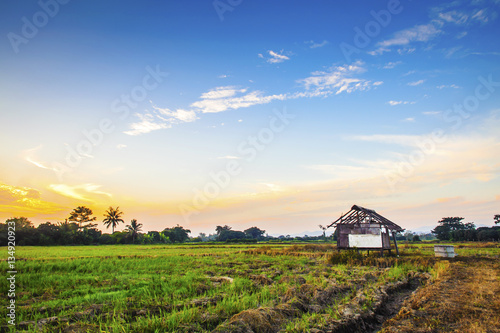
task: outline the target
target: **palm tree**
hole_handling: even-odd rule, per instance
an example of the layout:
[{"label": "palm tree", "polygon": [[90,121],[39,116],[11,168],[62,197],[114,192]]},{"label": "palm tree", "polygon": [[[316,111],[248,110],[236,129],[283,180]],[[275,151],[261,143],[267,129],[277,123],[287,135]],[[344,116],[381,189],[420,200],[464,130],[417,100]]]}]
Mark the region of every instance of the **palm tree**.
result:
[{"label": "palm tree", "polygon": [[139,231],[143,230],[141,229],[143,225],[144,224],[139,223],[138,224],[136,219],[132,219],[131,222],[131,224],[126,226],[126,230],[130,233],[132,234],[133,242],[134,243],[135,243],[135,239]]},{"label": "palm tree", "polygon": [[114,233],[114,229],[120,222],[124,224],[124,219],[121,219],[121,215],[124,213],[120,211],[118,206],[115,210],[113,207],[109,207],[109,208],[106,212],[106,214],[104,214],[105,218],[103,221],[104,224],[108,229],[111,224],[112,228],[112,233]]}]

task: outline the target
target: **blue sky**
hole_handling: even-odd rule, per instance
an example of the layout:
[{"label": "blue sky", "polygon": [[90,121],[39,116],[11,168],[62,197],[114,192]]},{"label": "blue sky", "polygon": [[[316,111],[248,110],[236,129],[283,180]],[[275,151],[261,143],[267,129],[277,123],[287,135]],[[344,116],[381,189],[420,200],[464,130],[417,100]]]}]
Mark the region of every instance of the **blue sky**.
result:
[{"label": "blue sky", "polygon": [[[218,224],[229,224],[238,229],[256,225],[274,234],[316,230],[357,203],[376,210],[408,229],[435,224],[442,216],[459,215],[477,223],[492,225],[493,215],[499,213],[500,126],[500,46],[498,42],[500,1],[414,1],[360,2],[246,1],[114,1],[98,2],[42,0],[21,2],[7,1],[1,4],[2,55],[0,89],[2,157],[0,212],[4,219],[18,214],[30,217],[36,223],[63,220],[76,205],[86,204],[99,215],[110,205],[122,207],[127,218],[142,220],[146,230],[158,230],[180,223],[196,232],[212,232]],[[217,183],[212,176],[224,174],[231,167],[236,170],[226,183]]]}]

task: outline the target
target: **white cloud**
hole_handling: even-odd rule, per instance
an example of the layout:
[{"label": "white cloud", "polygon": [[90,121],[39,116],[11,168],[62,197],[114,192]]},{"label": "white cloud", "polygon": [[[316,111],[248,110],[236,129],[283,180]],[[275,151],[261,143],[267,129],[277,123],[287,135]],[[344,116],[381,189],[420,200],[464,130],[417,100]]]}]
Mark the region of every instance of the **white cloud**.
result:
[{"label": "white cloud", "polygon": [[479,21],[480,23],[485,24],[489,22],[490,21],[495,19],[497,15],[495,12],[490,12],[486,9],[481,9],[475,11],[471,18],[473,20]]},{"label": "white cloud", "polygon": [[232,86],[225,86],[221,87],[217,87],[201,95],[201,99],[219,99],[224,98],[231,97],[237,94],[238,93],[242,93],[246,92],[246,89],[238,89]]},{"label": "white cloud", "polygon": [[447,12],[437,14],[439,18],[447,22],[453,23],[458,25],[462,25],[466,23],[469,17],[468,15],[462,12],[458,12],[454,10]]},{"label": "white cloud", "polygon": [[37,151],[42,148],[42,145],[37,146],[37,147],[29,149],[23,151],[23,156],[26,161],[40,168],[45,169],[51,169],[43,164],[42,162],[38,161],[36,157],[35,156]]},{"label": "white cloud", "polygon": [[402,146],[406,146],[417,147],[418,143],[423,141],[430,135],[401,135],[380,134],[368,135],[349,136],[344,139],[356,141],[372,142],[388,144],[393,144]]},{"label": "white cloud", "polygon": [[318,43],[317,43],[312,40],[311,41],[307,41],[306,44],[310,44],[310,46],[308,46],[312,49],[315,48],[319,48],[324,46],[328,44],[329,42],[325,40],[322,41],[324,42]]},{"label": "white cloud", "polygon": [[395,67],[400,64],[402,64],[402,61],[397,61],[395,62],[389,62],[385,65],[384,66],[383,68],[386,69],[391,69]]},{"label": "white cloud", "polygon": [[305,86],[306,90],[311,90],[315,92],[310,96],[316,96],[327,95],[333,93],[338,94],[342,92],[350,93],[357,90],[365,90],[374,85],[381,85],[381,81],[376,82],[375,84],[370,81],[353,77],[354,74],[358,74],[364,72],[365,68],[363,67],[364,63],[358,61],[350,65],[338,66],[330,68],[328,71],[318,71],[311,73],[312,76],[297,81]]},{"label": "white cloud", "polygon": [[411,104],[415,104],[415,102],[413,101],[397,101],[391,100],[386,103],[392,106],[401,105]]},{"label": "white cloud", "polygon": [[155,115],[151,113],[139,114],[137,112],[136,116],[141,120],[138,122],[130,124],[130,130],[123,132],[126,134],[134,136],[151,132],[156,130],[168,128],[172,126],[163,122],[159,122]]},{"label": "white cloud", "polygon": [[138,135],[161,129],[171,128],[173,124],[192,122],[198,119],[198,113],[215,113],[249,107],[262,104],[266,104],[276,100],[281,100],[327,96],[333,94],[339,94],[343,92],[351,93],[357,90],[366,90],[372,87],[382,85],[382,81],[373,82],[355,77],[355,75],[365,72],[364,63],[359,61],[349,65],[335,66],[325,71],[315,71],[309,77],[296,81],[303,85],[306,90],[289,93],[267,95],[263,92],[258,90],[249,91],[249,89],[232,86],[224,86],[216,87],[202,94],[198,101],[191,103],[189,110],[181,109],[171,110],[167,108],[160,108],[153,105],[153,109],[137,115],[139,121],[130,125],[130,130],[123,132],[129,135]]},{"label": "white cloud", "polygon": [[395,33],[393,38],[386,40],[377,43],[378,49],[372,52],[373,55],[380,54],[385,52],[389,52],[391,47],[396,46],[404,46],[409,44],[413,42],[426,42],[434,38],[442,32],[434,23],[430,23],[423,25],[418,25],[411,28],[399,31]]},{"label": "white cloud", "polygon": [[459,89],[460,87],[454,84],[450,84],[452,85],[442,85],[435,87],[439,89],[450,88]]},{"label": "white cloud", "polygon": [[84,184],[72,186],[64,184],[53,184],[49,185],[49,189],[53,190],[55,192],[64,196],[83,201],[93,202],[93,200],[87,196],[90,195],[96,195],[112,197],[110,193],[103,192],[98,190],[102,185],[98,185],[89,183],[88,184]]},{"label": "white cloud", "polygon": [[[269,50],[268,53],[270,56],[271,57],[266,60],[269,63],[273,64],[277,63],[281,63],[285,61],[291,59],[287,56],[282,54],[284,52],[282,51],[279,53]],[[266,58],[261,54],[257,55],[261,58]]]},{"label": "white cloud", "polygon": [[441,112],[441,111],[425,111],[421,113],[424,115],[434,116],[442,113]]},{"label": "white cloud", "polygon": [[422,84],[426,81],[422,79],[420,80],[407,83],[408,86],[417,86]]},{"label": "white cloud", "polygon": [[226,156],[218,157],[218,159],[241,159],[241,157],[228,155]]},{"label": "white cloud", "polygon": [[242,108],[260,104],[266,104],[274,100],[286,100],[286,94],[272,95],[265,96],[261,91],[255,91],[247,92],[247,89],[236,89],[230,86],[228,87],[219,87],[201,95],[201,100],[191,104],[191,107],[196,108],[198,112],[207,113],[215,113],[229,110]]},{"label": "white cloud", "polygon": [[126,134],[134,136],[148,133],[157,130],[171,128],[173,124],[192,122],[198,119],[194,111],[179,109],[173,111],[167,108],[160,108],[153,105],[153,111],[147,111],[143,114],[135,114],[141,121],[130,124],[130,130],[123,132]]},{"label": "white cloud", "polygon": [[404,122],[414,122],[416,121],[415,118],[411,117],[409,117],[402,120]]},{"label": "white cloud", "polygon": [[127,147],[127,145],[123,144],[119,144],[115,147],[118,149],[123,149]]}]

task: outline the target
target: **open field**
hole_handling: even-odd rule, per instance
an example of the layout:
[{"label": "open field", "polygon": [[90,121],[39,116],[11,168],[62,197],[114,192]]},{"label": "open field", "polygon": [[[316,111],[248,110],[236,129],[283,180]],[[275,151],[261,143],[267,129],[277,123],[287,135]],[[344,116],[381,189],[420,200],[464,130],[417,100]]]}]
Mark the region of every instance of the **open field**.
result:
[{"label": "open field", "polygon": [[[500,245],[496,243],[472,243],[454,244],[458,257],[454,259],[437,259],[433,257],[433,244],[419,244],[401,245],[401,257],[379,257],[377,253],[359,255],[355,252],[337,252],[332,244],[284,244],[143,246],[18,247],[16,267],[17,330],[47,332],[341,332],[369,332],[381,329],[385,332],[499,332],[500,290]],[[2,294],[1,317],[6,319],[7,281],[3,278],[0,283]],[[2,260],[1,269],[6,272],[6,262]]]}]

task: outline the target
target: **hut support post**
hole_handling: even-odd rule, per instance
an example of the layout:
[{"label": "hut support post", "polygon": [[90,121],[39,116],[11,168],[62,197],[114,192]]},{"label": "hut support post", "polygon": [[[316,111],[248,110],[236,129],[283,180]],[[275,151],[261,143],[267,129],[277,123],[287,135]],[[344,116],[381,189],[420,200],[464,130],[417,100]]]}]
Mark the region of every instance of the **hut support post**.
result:
[{"label": "hut support post", "polygon": [[392,233],[394,242],[397,255],[399,258],[399,252],[397,243],[396,238],[396,232],[393,231]]}]

